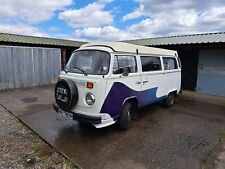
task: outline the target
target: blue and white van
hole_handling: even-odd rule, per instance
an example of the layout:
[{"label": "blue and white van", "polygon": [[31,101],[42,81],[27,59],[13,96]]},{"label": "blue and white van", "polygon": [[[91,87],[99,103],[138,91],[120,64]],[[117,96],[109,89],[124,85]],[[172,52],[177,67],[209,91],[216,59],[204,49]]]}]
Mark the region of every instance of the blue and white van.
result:
[{"label": "blue and white van", "polygon": [[117,122],[122,129],[127,129],[131,126],[132,118],[137,112],[137,109],[156,102],[161,102],[168,107],[171,107],[174,103],[176,95],[181,91],[181,65],[176,51],[135,45],[121,42],[103,42],[101,43],[89,43],[82,45],[78,50],[74,51],[65,68],[61,73],[55,88],[55,97],[56,103],[53,108],[59,113],[74,120],[93,124],[97,128],[105,127],[113,124]]}]

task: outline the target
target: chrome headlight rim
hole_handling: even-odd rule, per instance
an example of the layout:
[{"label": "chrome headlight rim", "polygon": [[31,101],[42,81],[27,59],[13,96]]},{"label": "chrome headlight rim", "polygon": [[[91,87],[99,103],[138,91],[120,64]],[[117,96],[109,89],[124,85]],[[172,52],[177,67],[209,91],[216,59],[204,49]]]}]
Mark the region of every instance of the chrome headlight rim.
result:
[{"label": "chrome headlight rim", "polygon": [[91,106],[94,105],[95,101],[95,96],[91,93],[87,93],[85,99],[85,100],[87,104],[87,105]]}]

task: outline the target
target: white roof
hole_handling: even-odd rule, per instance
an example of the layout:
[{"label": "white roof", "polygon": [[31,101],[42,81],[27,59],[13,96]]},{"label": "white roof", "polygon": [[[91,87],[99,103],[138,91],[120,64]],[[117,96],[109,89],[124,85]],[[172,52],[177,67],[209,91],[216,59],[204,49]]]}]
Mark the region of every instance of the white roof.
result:
[{"label": "white roof", "polygon": [[159,48],[149,47],[137,45],[132,44],[123,42],[94,42],[92,43],[87,43],[81,46],[80,49],[90,48],[97,47],[107,47],[112,49],[113,51],[118,52],[135,53],[136,53],[138,49],[138,53],[144,54],[148,54],[165,55],[169,55],[176,56],[177,52],[173,50],[161,49]]}]

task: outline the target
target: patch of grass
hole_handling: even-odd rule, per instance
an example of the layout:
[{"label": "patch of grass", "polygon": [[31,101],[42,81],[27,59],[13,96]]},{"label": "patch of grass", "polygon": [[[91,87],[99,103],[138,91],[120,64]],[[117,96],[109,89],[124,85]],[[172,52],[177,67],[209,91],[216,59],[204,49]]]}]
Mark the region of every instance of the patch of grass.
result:
[{"label": "patch of grass", "polygon": [[49,160],[50,156],[51,158],[52,150],[49,146],[39,142],[38,142],[34,144],[34,151],[35,155],[39,157],[40,158],[45,161]]},{"label": "patch of grass", "polygon": [[65,162],[65,164],[68,168],[73,169],[75,166],[71,160],[66,159]]},{"label": "patch of grass", "polygon": [[225,131],[221,133],[221,136],[223,140],[225,137]]},{"label": "patch of grass", "polygon": [[201,160],[201,164],[202,166],[207,164],[209,160],[212,156],[213,153],[218,146],[218,145],[217,143],[214,147],[213,145],[213,148],[209,150],[209,151],[206,156],[202,159]]},{"label": "patch of grass", "polygon": [[39,155],[41,151],[42,147],[42,144],[40,143],[36,143],[34,146],[34,151],[36,155]]},{"label": "patch of grass", "polygon": [[221,133],[217,142],[208,152],[206,156],[202,159],[201,160],[201,168],[203,169],[206,164],[207,166],[207,164],[212,157],[214,152],[222,145],[225,139],[225,131]]},{"label": "patch of grass", "polygon": [[41,157],[42,160],[47,161],[49,160],[50,156],[46,155],[45,155]]}]

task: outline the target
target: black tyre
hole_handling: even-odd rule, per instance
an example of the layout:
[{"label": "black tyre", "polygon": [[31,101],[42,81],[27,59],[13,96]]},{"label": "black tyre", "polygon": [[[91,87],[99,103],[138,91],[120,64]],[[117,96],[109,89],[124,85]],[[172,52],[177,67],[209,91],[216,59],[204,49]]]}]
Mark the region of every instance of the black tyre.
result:
[{"label": "black tyre", "polygon": [[63,80],[65,79],[58,81],[55,87],[55,99],[58,106],[63,110],[68,111],[70,110],[77,104],[78,100],[78,90],[76,84],[71,80]]},{"label": "black tyre", "polygon": [[119,119],[118,123],[121,129],[127,130],[127,129],[131,127],[132,123],[132,113],[133,115],[132,108],[132,104],[128,102],[126,103],[125,103],[123,107],[120,115],[120,119]]},{"label": "black tyre", "polygon": [[167,99],[166,97],[163,101],[163,105],[166,107],[172,107],[174,105],[175,101],[175,94],[176,93],[172,92],[168,94]]}]

